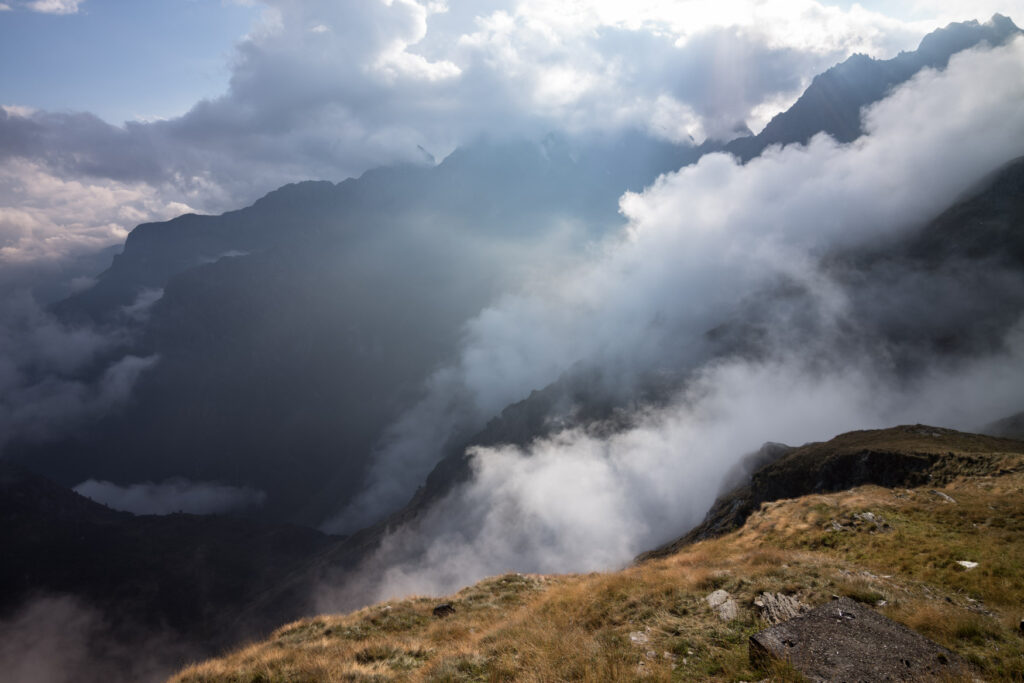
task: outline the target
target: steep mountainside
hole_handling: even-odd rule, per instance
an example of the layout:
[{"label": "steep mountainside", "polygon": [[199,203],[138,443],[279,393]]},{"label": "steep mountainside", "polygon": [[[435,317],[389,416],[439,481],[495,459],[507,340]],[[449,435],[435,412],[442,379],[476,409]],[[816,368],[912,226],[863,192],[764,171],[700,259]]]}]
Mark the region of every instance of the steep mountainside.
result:
[{"label": "steep mountainside", "polygon": [[[992,176],[971,195],[898,243],[881,245],[874,250],[830,254],[827,265],[844,284],[852,305],[850,317],[873,344],[885,344],[895,372],[913,373],[923,356],[954,359],[989,349],[1024,313],[1024,159],[1017,160]],[[624,394],[620,386],[614,394],[601,379],[601,369],[577,368],[552,385],[507,408],[477,434],[451,444],[444,459],[432,471],[425,484],[406,508],[376,527],[349,540],[359,555],[389,528],[412,521],[471,476],[469,447],[507,443],[522,445],[572,424],[592,424],[605,431],[626,427],[616,409]],[[708,333],[724,341],[719,347],[720,353],[756,354],[759,318],[767,308],[757,301],[744,304],[726,324]],[[659,374],[637,384],[628,400],[654,405],[662,404],[683,386],[687,378],[685,371]],[[950,273],[959,273],[956,296],[943,297],[947,305],[928,327],[920,324],[921,318],[908,312],[929,307]],[[769,296],[792,298],[799,306],[801,293],[783,288]],[[889,301],[879,312],[876,301]],[[859,483],[887,483],[869,478]],[[906,320],[919,321],[914,328],[907,326]],[[791,495],[811,492],[804,488]]]},{"label": "steep mountainside", "polygon": [[[760,498],[780,466],[812,490],[821,475],[838,491],[783,499],[755,507],[745,521],[723,535],[682,546],[618,572],[581,575],[508,575],[487,579],[446,598],[410,598],[374,605],[347,615],[320,615],[280,627],[269,639],[184,670],[170,680],[178,683],[237,680],[602,680],[804,680],[790,666],[749,658],[748,638],[773,623],[769,602],[816,606],[842,595],[861,603],[943,645],[970,665],[962,680],[1012,681],[1024,676],[1024,644],[1018,631],[1024,586],[1024,443],[917,425],[841,435],[831,442],[810,445],[757,472],[750,487]],[[866,485],[850,458],[867,451],[888,486]],[[726,591],[735,611],[716,611],[707,600],[714,591]],[[897,680],[934,680],[910,669]],[[435,606],[450,605],[438,617]],[[907,466],[915,458],[929,464]]]},{"label": "steep mountainside", "polygon": [[6,619],[37,597],[70,595],[100,612],[114,625],[116,637],[135,637],[158,632],[197,651],[213,652],[221,647],[261,633],[284,620],[296,617],[311,609],[304,592],[280,593],[281,600],[242,622],[235,620],[238,613],[269,587],[281,586],[287,576],[330,546],[337,539],[303,527],[272,525],[228,517],[175,514],[163,516],[136,516],[104,507],[48,480],[11,464],[0,463],[0,545],[4,550],[4,560],[0,565],[0,618]]},{"label": "steep mountainside", "polygon": [[814,78],[810,86],[789,110],[774,117],[758,135],[734,140],[724,148],[745,160],[758,156],[766,147],[775,144],[805,143],[818,132],[825,132],[840,142],[851,142],[863,133],[860,113],[864,106],[882,99],[894,86],[905,81],[924,68],[942,69],[946,66],[951,55],[978,44],[1000,45],[1019,35],[1021,31],[1010,18],[997,14],[985,25],[975,21],[952,24],[925,37],[916,51],[904,52],[889,60],[876,60],[862,54],[855,55]]}]

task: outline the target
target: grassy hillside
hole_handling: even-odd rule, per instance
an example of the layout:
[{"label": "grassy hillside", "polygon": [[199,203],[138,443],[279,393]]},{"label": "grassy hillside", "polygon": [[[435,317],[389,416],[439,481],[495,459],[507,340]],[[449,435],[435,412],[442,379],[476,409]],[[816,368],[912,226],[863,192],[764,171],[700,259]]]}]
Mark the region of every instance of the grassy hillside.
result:
[{"label": "grassy hillside", "polygon": [[[673,546],[671,551],[618,572],[553,576],[511,574],[485,580],[445,599],[420,597],[380,604],[346,615],[321,616],[285,625],[264,641],[184,670],[172,679],[175,683],[210,681],[312,681],[437,680],[441,681],[554,680],[801,680],[784,667],[752,669],[747,656],[747,637],[766,627],[753,601],[764,591],[790,594],[813,606],[842,594],[861,601],[962,655],[985,681],[1024,679],[1024,640],[1018,626],[1024,614],[1024,443],[918,427],[868,432],[856,432],[799,451],[774,466],[822,468],[830,459],[863,452],[923,458],[929,467],[912,471],[927,484],[911,488],[870,485],[761,503],[739,528],[714,538]],[[730,592],[739,604],[738,618],[723,623],[703,600],[719,587]],[[450,601],[457,612],[445,618],[433,617],[432,608]],[[957,563],[962,560],[979,563],[971,570]]]}]

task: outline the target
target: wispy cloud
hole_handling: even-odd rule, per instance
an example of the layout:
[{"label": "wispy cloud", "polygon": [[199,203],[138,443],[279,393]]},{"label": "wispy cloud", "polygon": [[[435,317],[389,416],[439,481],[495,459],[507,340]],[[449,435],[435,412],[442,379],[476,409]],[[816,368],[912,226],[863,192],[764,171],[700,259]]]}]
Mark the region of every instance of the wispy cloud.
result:
[{"label": "wispy cloud", "polygon": [[54,14],[73,14],[79,12],[79,6],[86,0],[34,0],[26,5],[27,8],[36,12]]}]

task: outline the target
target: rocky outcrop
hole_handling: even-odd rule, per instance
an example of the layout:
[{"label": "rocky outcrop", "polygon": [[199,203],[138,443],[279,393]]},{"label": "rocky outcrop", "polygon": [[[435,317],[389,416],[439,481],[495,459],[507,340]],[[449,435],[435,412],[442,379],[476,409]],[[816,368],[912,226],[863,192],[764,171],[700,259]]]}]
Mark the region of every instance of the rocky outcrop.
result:
[{"label": "rocky outcrop", "polygon": [[774,625],[791,619],[809,610],[809,606],[803,603],[795,597],[779,593],[764,592],[754,600],[754,604],[758,609],[762,618],[770,624]]},{"label": "rocky outcrop", "polygon": [[967,667],[957,655],[923,636],[848,598],[841,598],[749,637],[749,654],[752,664],[759,666],[774,660],[785,661],[810,681],[908,681],[953,680],[967,674]]},{"label": "rocky outcrop", "polygon": [[738,614],[738,606],[736,602],[726,590],[718,589],[705,597],[705,601],[708,605],[721,621],[727,622],[736,618]]},{"label": "rocky outcrop", "polygon": [[[702,523],[677,540],[637,557],[638,561],[667,556],[694,542],[723,535],[740,527],[763,503],[817,493],[840,491],[867,484],[893,487],[940,486],[963,474],[983,474],[996,472],[1000,465],[988,454],[1002,452],[1024,452],[1024,442],[959,432],[952,430],[921,425],[907,425],[884,430],[866,430],[843,434],[828,442],[807,444],[786,454],[755,472],[747,484],[719,497]],[[867,523],[880,527],[879,520],[856,520],[859,525]]]}]

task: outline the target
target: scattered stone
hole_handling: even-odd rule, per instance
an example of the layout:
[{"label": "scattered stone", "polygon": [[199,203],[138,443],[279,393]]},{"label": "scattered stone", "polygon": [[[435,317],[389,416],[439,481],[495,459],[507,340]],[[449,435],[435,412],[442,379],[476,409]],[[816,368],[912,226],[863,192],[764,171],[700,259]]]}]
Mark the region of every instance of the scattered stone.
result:
[{"label": "scattered stone", "polygon": [[858,513],[854,513],[844,518],[830,520],[824,525],[824,529],[839,532],[847,532],[866,531],[870,533],[891,531],[891,528],[887,521],[881,516],[869,511]]},{"label": "scattered stone", "polygon": [[454,607],[451,603],[444,603],[433,608],[433,614],[435,617],[442,618],[455,614],[456,611]]},{"label": "scattered stone", "polygon": [[738,605],[727,591],[719,589],[706,596],[705,600],[711,609],[716,613],[720,620],[728,622],[736,618],[738,614]]},{"label": "scattered stone", "polygon": [[946,502],[954,504],[957,504],[957,501],[946,493],[933,489],[929,492],[937,496]]},{"label": "scattered stone", "polygon": [[638,645],[644,644],[648,643],[649,639],[648,637],[644,632],[636,631],[629,634],[630,639],[633,644]]},{"label": "scattered stone", "polygon": [[792,618],[810,609],[810,607],[792,596],[776,593],[764,592],[754,600],[754,605],[758,607],[761,617],[770,624],[774,625]]},{"label": "scattered stone", "polygon": [[967,570],[973,569],[979,566],[977,562],[965,560],[960,560],[956,562],[956,563]]},{"label": "scattered stone", "polygon": [[956,654],[913,631],[848,598],[840,598],[749,637],[749,655],[752,666],[761,666],[773,659],[788,661],[793,667],[811,681],[910,681],[951,679],[967,673],[967,667]]},{"label": "scattered stone", "polygon": [[652,660],[657,658],[657,656],[656,652],[652,650],[648,650],[645,654],[646,658]]}]

